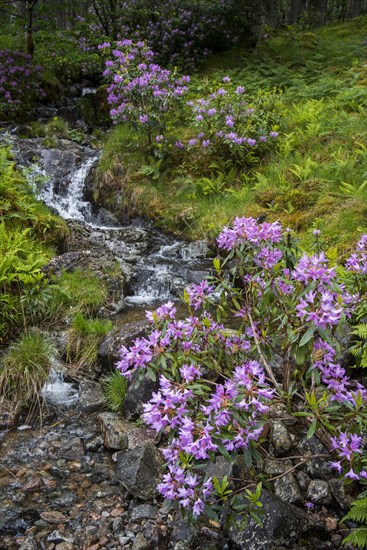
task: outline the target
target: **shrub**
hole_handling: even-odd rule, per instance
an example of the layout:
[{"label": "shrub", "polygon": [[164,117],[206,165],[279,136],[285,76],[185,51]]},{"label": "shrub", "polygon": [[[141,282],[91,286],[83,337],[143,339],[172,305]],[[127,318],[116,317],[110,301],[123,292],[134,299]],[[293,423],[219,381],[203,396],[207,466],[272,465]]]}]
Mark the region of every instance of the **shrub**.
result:
[{"label": "shrub", "polygon": [[[288,411],[301,420],[309,438],[315,434],[337,458],[330,466],[348,479],[365,482],[367,476],[363,437],[367,424],[366,411],[367,391],[360,383],[351,380],[340,363],[344,350],[341,343],[351,331],[354,318],[364,306],[367,288],[367,235],[363,235],[344,267],[331,267],[320,247],[319,230],[314,230],[316,254],[310,256],[301,253],[288,230],[284,231],[279,223],[258,223],[254,218],[236,218],[232,227],[223,229],[217,244],[227,254],[223,262],[218,258],[214,261],[217,276],[186,289],[184,297],[189,310],[187,319],[177,320],[175,305],[169,302],[147,316],[154,328],[149,338],[138,338],[130,348],[123,347],[118,367],[128,380],[135,373],[159,379],[159,390],[145,406],[144,419],[147,424],[168,437],[167,446],[163,451],[168,471],[158,488],[166,498],[174,500],[194,518],[206,511],[214,520],[224,507],[236,514],[238,490],[227,484],[224,489],[215,478],[206,477],[204,462],[221,455],[231,462],[241,452],[249,471],[261,458],[257,448],[264,433],[263,429],[273,399],[284,401]],[[249,500],[249,514],[257,501],[256,494],[246,492],[258,482],[254,479],[241,488]],[[274,373],[275,356],[281,359],[281,367]]]},{"label": "shrub", "polygon": [[[112,108],[110,113],[114,122],[127,122],[132,129],[146,135],[149,146],[163,138],[166,133],[168,124],[173,124],[174,116],[174,111],[182,100],[183,96],[187,90],[186,84],[189,80],[189,77],[178,78],[176,71],[165,70],[151,60],[155,54],[142,42],[135,43],[127,39],[116,44],[116,48],[112,50],[113,59],[106,62],[106,69],[103,74],[113,80],[108,89],[108,101]],[[109,51],[110,44],[101,45],[101,49]]]},{"label": "shrub", "polygon": [[195,129],[196,135],[184,143],[176,142],[176,147],[182,147],[186,145],[191,152],[199,149],[201,155],[212,155],[214,159],[230,159],[243,168],[257,162],[271,146],[271,142],[277,138],[278,134],[275,130],[279,121],[279,99],[272,93],[258,93],[253,100],[247,98],[244,87],[232,84],[229,77],[225,76],[219,85],[208,83],[205,95],[187,103],[191,110],[189,117],[191,127]]},{"label": "shrub", "polygon": [[[137,41],[146,41],[150,49],[156,52],[156,58],[158,63],[165,67],[169,65],[188,69],[197,66],[201,59],[213,52],[224,50],[250,35],[250,24],[243,15],[245,11],[242,0],[210,0],[164,0],[157,3],[153,3],[147,0],[130,0],[123,3],[123,8],[110,13],[104,2],[99,12],[105,14],[100,19],[101,24],[97,31],[100,37],[104,31],[106,39],[119,40],[127,37]],[[91,25],[92,32],[85,32],[85,36],[89,36],[88,44],[93,44],[93,35],[96,31],[95,25]]]},{"label": "shrub", "polygon": [[34,66],[29,55],[18,51],[12,51],[7,49],[0,51],[0,117],[7,117],[11,115],[19,114],[27,110],[35,99],[45,97],[45,94],[40,84],[41,72],[42,68],[38,65]]}]

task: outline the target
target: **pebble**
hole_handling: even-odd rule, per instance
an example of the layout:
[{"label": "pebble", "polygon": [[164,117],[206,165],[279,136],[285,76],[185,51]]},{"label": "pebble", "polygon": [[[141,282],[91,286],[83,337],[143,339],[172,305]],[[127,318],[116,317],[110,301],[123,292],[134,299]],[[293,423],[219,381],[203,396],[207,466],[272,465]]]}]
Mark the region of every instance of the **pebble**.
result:
[{"label": "pebble", "polygon": [[47,512],[42,512],[40,515],[41,518],[48,523],[55,524],[62,523],[68,521],[68,519],[65,515],[58,511],[51,511],[49,512],[45,511]]}]

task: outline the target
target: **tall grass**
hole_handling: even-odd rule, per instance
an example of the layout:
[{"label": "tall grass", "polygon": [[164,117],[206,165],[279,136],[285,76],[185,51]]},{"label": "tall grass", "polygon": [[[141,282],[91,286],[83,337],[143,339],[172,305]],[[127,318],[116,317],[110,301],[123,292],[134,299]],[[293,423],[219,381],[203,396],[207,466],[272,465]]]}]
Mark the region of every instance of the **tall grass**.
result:
[{"label": "tall grass", "polygon": [[55,351],[51,343],[38,331],[29,331],[22,335],[18,341],[13,342],[1,359],[0,364],[0,408],[2,403],[10,404],[11,408],[15,414],[19,414],[22,410],[27,410],[30,416],[37,411],[41,411],[41,405],[39,393],[48,378]]}]

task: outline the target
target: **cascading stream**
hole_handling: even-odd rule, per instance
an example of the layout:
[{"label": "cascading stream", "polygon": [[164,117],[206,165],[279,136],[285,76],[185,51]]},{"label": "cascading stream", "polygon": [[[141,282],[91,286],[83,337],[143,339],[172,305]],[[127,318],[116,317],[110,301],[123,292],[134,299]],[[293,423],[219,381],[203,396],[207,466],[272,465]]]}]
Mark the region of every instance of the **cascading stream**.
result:
[{"label": "cascading stream", "polygon": [[85,182],[98,162],[99,154],[86,147],[77,149],[78,156],[83,159],[74,165],[68,173],[62,173],[64,162],[61,150],[40,148],[40,164],[34,170],[45,178],[46,182],[38,193],[39,198],[66,220],[80,223],[89,231],[90,239],[96,246],[107,247],[128,277],[128,290],[125,303],[140,305],[178,298],[186,285],[200,281],[210,268],[209,251],[207,245],[202,241],[191,243],[177,240],[155,229],[152,224],[143,220],[135,220],[130,224],[121,225],[111,214],[101,210],[96,210],[85,197]]},{"label": "cascading stream", "polygon": [[[87,178],[90,185],[94,170],[100,155],[88,146],[83,147],[65,139],[57,140],[55,148],[46,148],[39,138],[23,139],[11,135],[10,144],[14,152],[17,165],[26,169],[25,173],[39,198],[66,220],[71,230],[75,233],[72,251],[83,252],[89,248],[99,260],[107,253],[118,263],[124,274],[126,286],[120,290],[122,299],[117,301],[122,307],[116,311],[128,318],[129,309],[135,317],[136,309],[141,308],[143,317],[145,307],[152,307],[170,299],[177,299],[182,295],[184,287],[194,282],[198,283],[208,273],[211,263],[208,246],[204,241],[190,242],[180,241],[155,229],[152,223],[139,219],[133,220],[128,224],[120,224],[112,214],[97,208],[86,199],[85,187]],[[69,406],[78,398],[77,390],[71,385],[65,382],[63,376],[63,369],[56,367],[52,372],[49,380],[42,391],[43,396],[53,404]],[[78,234],[82,236],[79,243]]]}]

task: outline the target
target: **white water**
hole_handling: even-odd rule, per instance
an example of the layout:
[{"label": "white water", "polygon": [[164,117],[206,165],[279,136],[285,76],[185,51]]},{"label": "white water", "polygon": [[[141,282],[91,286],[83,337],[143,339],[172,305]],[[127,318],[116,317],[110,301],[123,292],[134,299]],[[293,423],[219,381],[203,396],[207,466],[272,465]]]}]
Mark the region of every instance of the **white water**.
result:
[{"label": "white water", "polygon": [[72,383],[65,382],[62,367],[54,366],[51,371],[48,380],[41,391],[41,395],[47,402],[56,405],[70,406],[78,400],[79,396],[78,391]]},{"label": "white water", "polygon": [[98,155],[86,159],[82,164],[78,170],[74,173],[69,185],[67,195],[65,196],[56,193],[53,182],[48,182],[39,194],[39,198],[43,200],[50,207],[56,210],[59,215],[65,219],[71,219],[83,221],[91,219],[92,214],[91,209],[91,204],[87,201],[83,200],[85,180],[91,169],[98,160]]},{"label": "white water", "polygon": [[[113,217],[102,212],[95,212],[90,202],[85,200],[85,181],[94,165],[98,162],[99,155],[85,147],[86,157],[78,168],[64,177],[60,176],[54,181],[41,165],[31,167],[28,177],[40,199],[66,220],[74,220],[88,226],[91,230],[90,234],[91,242],[108,248],[115,257],[129,281],[129,292],[125,300],[127,304],[143,305],[177,298],[187,284],[200,281],[211,262],[205,262],[207,247],[205,243],[187,243],[164,235],[145,223],[121,226]],[[41,147],[40,152],[45,167],[52,166],[48,150]],[[39,187],[42,182],[46,182],[39,192]]]}]

